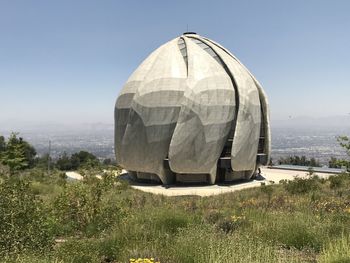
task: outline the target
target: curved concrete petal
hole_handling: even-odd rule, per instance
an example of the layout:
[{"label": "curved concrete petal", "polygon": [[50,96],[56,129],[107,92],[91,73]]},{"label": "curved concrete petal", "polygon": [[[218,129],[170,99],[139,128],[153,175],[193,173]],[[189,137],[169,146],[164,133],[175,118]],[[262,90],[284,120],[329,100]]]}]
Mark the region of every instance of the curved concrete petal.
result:
[{"label": "curved concrete petal", "polygon": [[257,86],[259,92],[259,96],[262,110],[264,130],[264,134],[265,138],[264,143],[264,152],[267,156],[268,157],[264,160],[266,161],[260,164],[265,165],[269,163],[271,151],[271,139],[270,118],[270,114],[269,105],[268,101],[267,96],[261,85],[250,71],[245,67],[243,63],[228,50],[216,42],[212,40],[205,38],[204,39],[212,43],[223,50],[239,63],[251,77],[254,81],[256,86]]},{"label": "curved concrete petal", "polygon": [[191,41],[185,38],[188,56],[188,71],[187,88],[185,92],[178,121],[170,144],[169,155],[169,164],[172,171],[179,173],[197,173],[211,174],[210,181],[215,181],[217,163],[231,128],[235,110],[235,95],[231,80],[221,65],[202,49]]},{"label": "curved concrete petal", "polygon": [[260,117],[261,109],[258,90],[252,78],[241,65],[222,49],[211,43],[205,40],[203,40],[216,52],[225,63],[234,79],[238,95],[239,104],[235,130],[233,140],[231,154],[231,162],[232,170],[237,171],[255,170],[256,162],[256,158],[260,133],[261,115]]},{"label": "curved concrete petal", "polygon": [[142,84],[138,87],[131,103],[130,115],[123,139],[122,148],[123,155],[129,156],[123,163],[129,169],[146,173],[157,174],[164,183],[168,183],[172,180],[164,169],[164,160],[167,156],[170,142],[177,120],[180,109],[180,105],[186,85],[187,71],[185,63],[177,45],[177,38],[163,47],[152,66],[144,78]]},{"label": "curved concrete petal", "polygon": [[125,167],[124,161],[127,157],[123,154],[122,149],[123,139],[127,125],[129,121],[130,110],[132,101],[135,94],[138,88],[142,83],[146,75],[150,70],[158,55],[162,48],[158,48],[158,49],[151,53],[131,75],[122,89],[117,99],[114,112],[115,126],[115,151],[117,163]]}]

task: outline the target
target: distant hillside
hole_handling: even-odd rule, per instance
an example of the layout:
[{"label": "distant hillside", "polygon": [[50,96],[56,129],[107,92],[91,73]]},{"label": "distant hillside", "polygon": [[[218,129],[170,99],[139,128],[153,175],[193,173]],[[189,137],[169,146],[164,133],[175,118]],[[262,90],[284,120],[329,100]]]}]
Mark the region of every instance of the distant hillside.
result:
[{"label": "distant hillside", "polygon": [[[38,131],[47,132],[73,131],[100,130],[114,130],[114,123],[102,123],[104,122],[96,123],[68,123],[46,122],[38,122],[11,120],[7,121],[0,121],[0,132],[11,132],[9,131],[28,132]],[[323,117],[298,116],[294,117],[292,115],[289,119],[281,120],[271,119],[271,124],[272,128],[292,128],[300,130],[310,130],[322,128],[332,129],[332,130],[340,128],[350,129],[350,114],[348,115],[343,115]]]},{"label": "distant hillside", "polygon": [[273,128],[285,128],[292,127],[297,129],[326,128],[350,128],[350,113],[349,115],[337,116],[321,117],[317,118],[305,116],[296,117],[292,117],[286,120],[273,120],[272,119],[271,124]]},{"label": "distant hillside", "polygon": [[46,122],[36,122],[26,121],[24,122],[20,121],[10,120],[8,121],[4,121],[0,122],[0,133],[6,133],[14,131],[22,133],[33,132],[45,132],[50,133],[54,132],[55,133],[71,131],[77,132],[80,131],[97,131],[104,130],[106,131],[114,129],[114,124],[110,123],[68,123]]}]

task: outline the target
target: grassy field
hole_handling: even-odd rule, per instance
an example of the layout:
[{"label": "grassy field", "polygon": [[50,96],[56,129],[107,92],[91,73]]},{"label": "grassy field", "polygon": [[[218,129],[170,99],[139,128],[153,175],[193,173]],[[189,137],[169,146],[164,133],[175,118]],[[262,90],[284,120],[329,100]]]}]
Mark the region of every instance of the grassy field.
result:
[{"label": "grassy field", "polygon": [[167,197],[148,194],[131,189],[125,181],[115,180],[110,173],[101,180],[91,177],[92,171],[85,171],[85,181],[75,182],[67,182],[61,173],[55,172],[48,176],[41,169],[34,169],[10,177],[6,172],[2,172],[0,186],[0,258],[2,262],[172,262],[177,263],[204,262],[337,262],[350,262],[350,176],[345,174],[325,180],[319,179],[315,176],[290,182],[210,197]]}]

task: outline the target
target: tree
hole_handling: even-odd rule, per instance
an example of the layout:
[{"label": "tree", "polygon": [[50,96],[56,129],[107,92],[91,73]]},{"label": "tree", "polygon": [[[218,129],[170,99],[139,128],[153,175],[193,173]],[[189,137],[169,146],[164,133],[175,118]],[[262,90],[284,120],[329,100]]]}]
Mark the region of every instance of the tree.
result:
[{"label": "tree", "polygon": [[62,156],[60,156],[56,163],[57,168],[60,170],[64,171],[68,170],[72,170],[72,165],[71,158],[68,156],[66,152],[64,152]]},{"label": "tree", "polygon": [[[337,139],[337,140],[342,148],[343,147],[346,151],[347,154],[350,158],[350,141],[349,137],[345,136],[339,136]],[[339,165],[348,167],[347,168],[349,172],[350,170],[350,161],[346,160],[340,160],[341,161],[337,164]]]},{"label": "tree", "polygon": [[6,144],[4,136],[0,136],[0,154],[5,150]]},{"label": "tree", "polygon": [[111,165],[112,164],[112,160],[109,158],[107,158],[103,160],[103,165]]},{"label": "tree", "polygon": [[312,158],[311,157],[309,166],[314,167],[319,167],[320,166],[318,161],[314,158]]},{"label": "tree", "polygon": [[95,167],[99,165],[99,162],[96,156],[86,151],[81,151],[77,153],[75,153],[69,157],[65,151],[61,157],[57,160],[56,165],[58,169],[63,170],[76,170],[80,168],[81,167]]},{"label": "tree", "polygon": [[71,158],[72,162],[72,164],[78,163],[78,165],[76,168],[76,169],[80,167],[81,166],[90,167],[94,167],[98,166],[99,162],[96,156],[86,151],[80,151],[80,152],[73,154]]},{"label": "tree", "polygon": [[350,156],[350,141],[349,137],[345,136],[339,136],[337,139],[338,143],[339,141],[340,146],[344,148],[349,156]]},{"label": "tree", "polygon": [[331,157],[331,159],[329,161],[329,168],[340,168],[339,164],[339,160],[337,158],[333,157]]},{"label": "tree", "polygon": [[17,137],[17,133],[12,133],[9,138],[7,142],[4,143],[4,148],[0,154],[0,161],[5,165],[9,166],[11,174],[15,171],[33,167],[35,164],[35,160],[36,152],[33,146],[31,146],[28,142],[24,141],[21,137]]},{"label": "tree", "polygon": [[279,164],[297,165],[306,166],[319,167],[320,165],[319,161],[314,158],[309,159],[308,160],[306,156],[301,156],[301,157],[294,155],[296,156],[290,156],[286,158],[281,157],[278,161]]}]

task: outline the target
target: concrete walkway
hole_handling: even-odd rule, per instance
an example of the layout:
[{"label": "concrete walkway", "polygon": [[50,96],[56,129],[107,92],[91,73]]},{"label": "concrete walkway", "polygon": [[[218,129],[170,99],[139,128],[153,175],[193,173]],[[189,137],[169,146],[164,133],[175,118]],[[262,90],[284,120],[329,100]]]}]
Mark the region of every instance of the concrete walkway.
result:
[{"label": "concrete walkway", "polygon": [[[69,171],[65,173],[67,177],[68,180],[82,180],[85,178],[82,175],[75,171]],[[119,171],[113,171],[113,173],[115,177],[119,176]],[[100,174],[96,174],[95,177],[98,179],[102,179],[102,176]],[[107,170],[103,170],[102,173],[103,174],[109,171]],[[127,173],[127,171],[125,170],[122,171],[125,173]]]},{"label": "concrete walkway", "polygon": [[[146,192],[168,196],[186,196],[190,195],[203,196],[208,196],[215,195],[232,192],[239,190],[261,186],[263,184],[269,184],[273,183],[278,184],[282,180],[294,180],[297,176],[304,178],[308,176],[308,173],[304,171],[284,170],[277,169],[261,168],[262,174],[265,179],[260,180],[256,180],[236,182],[231,184],[207,185],[190,185],[186,186],[182,185],[167,186],[151,184],[143,184],[131,181],[130,182],[132,188]],[[323,178],[327,178],[332,174],[326,173],[316,173],[319,177]],[[125,174],[126,172],[124,169],[123,171]]]},{"label": "concrete walkway", "polygon": [[68,180],[82,180],[83,178],[83,176],[78,173],[73,171],[70,171],[65,173],[67,177]]}]

